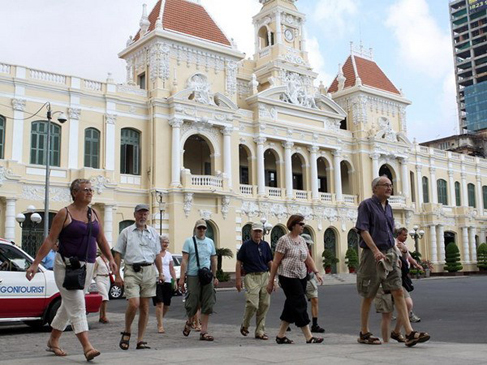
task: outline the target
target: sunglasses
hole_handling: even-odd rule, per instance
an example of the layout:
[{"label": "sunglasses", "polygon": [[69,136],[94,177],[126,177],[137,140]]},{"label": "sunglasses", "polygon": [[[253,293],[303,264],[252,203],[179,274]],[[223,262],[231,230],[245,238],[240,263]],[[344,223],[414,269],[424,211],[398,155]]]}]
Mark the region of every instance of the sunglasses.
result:
[{"label": "sunglasses", "polygon": [[206,230],[207,228],[208,227],[201,226],[196,228],[199,230]]},{"label": "sunglasses", "polygon": [[300,222],[299,224],[298,222],[298,225],[303,226],[305,226],[305,223],[304,222]]}]

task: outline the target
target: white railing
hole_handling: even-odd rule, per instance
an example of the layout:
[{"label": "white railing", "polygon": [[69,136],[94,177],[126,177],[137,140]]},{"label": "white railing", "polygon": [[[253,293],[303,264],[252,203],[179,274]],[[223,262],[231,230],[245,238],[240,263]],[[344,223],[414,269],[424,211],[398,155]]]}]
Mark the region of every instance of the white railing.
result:
[{"label": "white railing", "polygon": [[282,192],[280,188],[277,188],[267,187],[267,195],[270,197],[280,197],[282,196]]},{"label": "white railing", "polygon": [[345,203],[356,204],[356,196],[354,195],[349,195],[343,194],[343,200]]},{"label": "white railing", "polygon": [[446,157],[447,153],[446,151],[442,150],[435,149],[434,151],[434,155],[440,157]]},{"label": "white railing", "polygon": [[404,205],[406,202],[406,201],[405,197],[401,196],[391,196],[388,200],[390,204],[400,204]]},{"label": "white railing", "polygon": [[262,57],[264,57],[270,54],[270,48],[268,47],[264,49],[259,52],[259,56]]},{"label": "white railing", "polygon": [[0,73],[3,73],[10,74],[11,66],[7,64],[0,63]]},{"label": "white railing", "polygon": [[134,86],[125,84],[119,84],[121,85],[117,85],[117,92],[127,93],[130,94],[146,97],[147,95],[147,91],[139,88],[138,86]]},{"label": "white railing", "polygon": [[308,193],[307,191],[295,190],[294,191],[294,195],[296,199],[303,200],[307,200],[308,198]]},{"label": "white railing", "polygon": [[330,193],[320,193],[320,197],[321,201],[328,202],[330,202],[331,203],[333,199],[333,195]]},{"label": "white railing", "polygon": [[66,84],[66,76],[58,74],[42,71],[30,69],[30,77],[33,79],[49,82],[60,84]]},{"label": "white railing", "polygon": [[221,188],[223,187],[223,179],[219,177],[209,176],[204,175],[200,176],[196,175],[192,175],[191,178],[191,184],[194,186],[207,186]]},{"label": "white railing", "polygon": [[471,156],[465,155],[465,161],[475,162],[473,161],[475,161],[475,157]]},{"label": "white railing", "polygon": [[248,195],[252,196],[253,194],[254,187],[250,185],[248,185],[240,184],[240,193],[244,195]]},{"label": "white railing", "polygon": [[83,79],[84,88],[95,91],[102,91],[102,83],[100,82],[89,80]]},{"label": "white railing", "polygon": [[429,147],[421,146],[420,147],[420,151],[424,153],[429,153]]}]

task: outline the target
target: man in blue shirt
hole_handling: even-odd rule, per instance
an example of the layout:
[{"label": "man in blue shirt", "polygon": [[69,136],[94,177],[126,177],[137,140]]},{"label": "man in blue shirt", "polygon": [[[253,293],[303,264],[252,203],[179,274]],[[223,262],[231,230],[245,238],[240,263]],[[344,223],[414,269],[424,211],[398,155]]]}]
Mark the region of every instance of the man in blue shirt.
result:
[{"label": "man in blue shirt", "polygon": [[273,258],[269,244],[262,240],[263,232],[263,226],[260,222],[252,224],[251,239],[243,243],[237,255],[236,270],[236,287],[239,293],[242,288],[241,272],[242,266],[245,273],[244,283],[246,290],[246,305],[240,331],[243,336],[247,336],[251,318],[256,314],[256,322],[255,339],[268,340],[268,336],[265,333],[265,322],[266,316],[270,303],[270,296],[267,292],[266,288],[269,280],[269,271],[271,267]]},{"label": "man in blue shirt", "polygon": [[49,270],[53,270],[54,262],[55,258],[58,248],[58,241],[49,252],[46,256],[41,262],[44,267]]},{"label": "man in blue shirt", "polygon": [[[185,274],[187,275],[187,296],[185,302],[185,307],[188,319],[182,332],[186,337],[190,334],[193,318],[200,307],[201,309],[201,327],[200,340],[213,342],[214,338],[208,334],[208,329],[209,315],[213,313],[213,307],[216,301],[214,286],[218,285],[218,280],[216,277],[217,259],[214,241],[206,236],[207,224],[205,220],[201,219],[195,223],[195,235],[187,239],[184,243],[182,250],[183,254],[181,266],[179,285],[180,290],[184,292]],[[199,267],[204,268],[211,269],[213,276],[213,281],[205,285],[201,285],[198,275],[198,263],[197,263],[195,246],[197,246],[199,262]]]}]

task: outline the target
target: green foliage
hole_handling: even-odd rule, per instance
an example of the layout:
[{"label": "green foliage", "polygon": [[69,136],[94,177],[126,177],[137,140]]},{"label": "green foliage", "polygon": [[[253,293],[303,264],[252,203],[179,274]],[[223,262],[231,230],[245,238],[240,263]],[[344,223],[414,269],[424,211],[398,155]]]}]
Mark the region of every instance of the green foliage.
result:
[{"label": "green foliage", "polygon": [[477,250],[477,266],[481,269],[487,269],[487,243],[483,243],[481,244],[480,244]]},{"label": "green foliage", "polygon": [[412,258],[418,262],[419,264],[421,260],[421,256],[422,256],[420,252],[416,251],[412,252],[411,253]]},{"label": "green foliage", "polygon": [[323,260],[323,266],[326,270],[327,267],[330,267],[334,264],[338,263],[339,261],[338,257],[337,259],[334,252],[329,249],[325,249],[322,254]]},{"label": "green foliage", "polygon": [[219,282],[226,282],[230,280],[230,275],[222,270],[217,270],[216,275],[217,278]]},{"label": "green foliage", "polygon": [[463,267],[460,262],[460,252],[457,246],[454,242],[452,242],[447,245],[446,250],[446,262],[445,269],[449,272],[455,272],[459,271],[463,269]]},{"label": "green foliage", "polygon": [[358,255],[357,251],[353,248],[348,248],[348,249],[345,256],[345,262],[347,266],[347,267],[355,269],[358,267],[359,261]]},{"label": "green foliage", "polygon": [[232,249],[224,248],[216,248],[217,262],[217,271],[222,271],[222,261],[223,257],[233,258],[233,252],[230,250]]}]

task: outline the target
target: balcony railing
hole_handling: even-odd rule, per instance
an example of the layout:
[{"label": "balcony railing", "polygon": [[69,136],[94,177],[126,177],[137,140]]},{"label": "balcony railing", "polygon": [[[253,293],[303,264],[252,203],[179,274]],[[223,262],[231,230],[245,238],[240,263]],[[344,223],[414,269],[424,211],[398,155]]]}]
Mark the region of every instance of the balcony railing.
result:
[{"label": "balcony railing", "polygon": [[343,200],[345,203],[352,204],[356,204],[356,195],[349,195],[343,194]]},{"label": "balcony railing", "polygon": [[281,198],[282,196],[282,189],[280,188],[267,187],[266,189],[267,191],[267,195],[270,197],[277,197]]},{"label": "balcony railing", "polygon": [[250,185],[248,185],[240,184],[240,192],[241,194],[246,195],[252,196],[254,191],[254,186]]},{"label": "balcony railing", "polygon": [[332,203],[333,199],[333,194],[329,193],[320,193],[320,197],[321,201]]},{"label": "balcony railing", "polygon": [[406,200],[404,196],[391,196],[388,200],[390,204],[398,204],[402,205],[406,204]]},{"label": "balcony railing", "polygon": [[306,191],[298,190],[294,190],[294,197],[299,200],[308,200],[308,192]]},{"label": "balcony railing", "polygon": [[223,186],[223,179],[219,177],[204,175],[192,175],[191,178],[191,184],[194,186],[205,186],[218,188],[222,188]]}]

